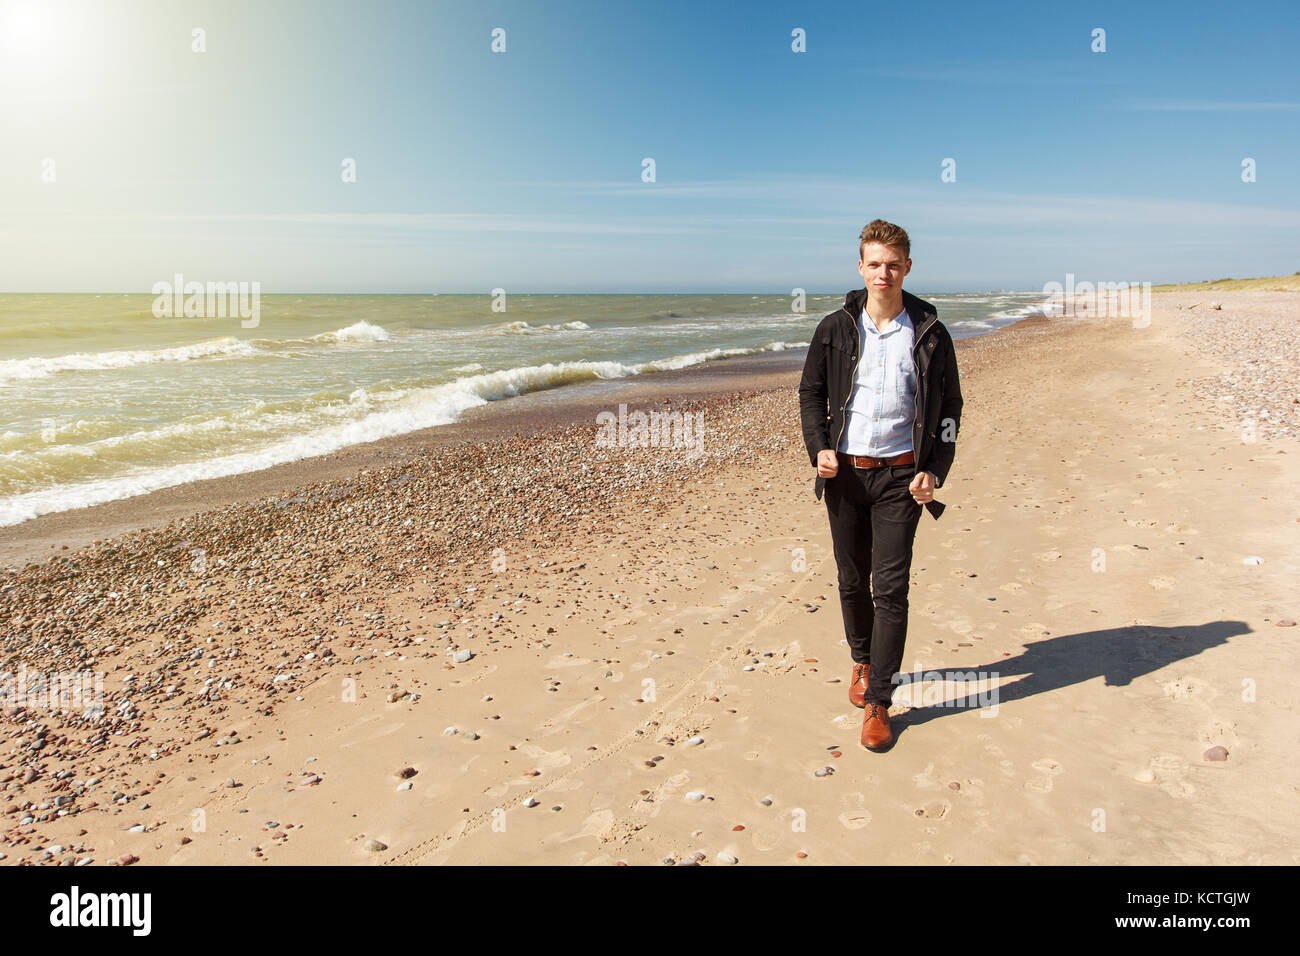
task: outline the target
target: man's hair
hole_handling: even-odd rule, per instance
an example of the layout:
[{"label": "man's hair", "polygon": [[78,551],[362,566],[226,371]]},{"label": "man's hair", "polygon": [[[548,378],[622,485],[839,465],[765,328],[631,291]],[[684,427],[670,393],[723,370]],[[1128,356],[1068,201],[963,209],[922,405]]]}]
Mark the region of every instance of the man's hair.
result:
[{"label": "man's hair", "polygon": [[865,226],[860,235],[859,250],[859,256],[860,260],[864,258],[863,252],[865,245],[869,242],[876,242],[889,246],[901,247],[905,259],[910,258],[910,240],[907,232],[895,224],[879,219],[875,219]]}]

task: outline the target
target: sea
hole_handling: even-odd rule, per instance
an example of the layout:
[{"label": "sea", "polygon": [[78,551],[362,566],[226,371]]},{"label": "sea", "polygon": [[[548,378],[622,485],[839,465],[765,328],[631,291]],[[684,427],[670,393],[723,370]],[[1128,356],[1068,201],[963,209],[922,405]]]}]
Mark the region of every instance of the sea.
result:
[{"label": "sea", "polygon": [[[378,439],[454,422],[469,408],[543,389],[638,376],[765,353],[805,349],[819,320],[843,304],[842,293],[806,296],[803,312],[793,312],[790,295],[512,295],[503,300],[484,295],[269,295],[261,297],[255,327],[236,317],[157,317],[155,296],[133,294],[0,294],[0,527],[18,524],[44,514],[95,505],[201,479],[240,474]],[[956,339],[989,333],[1042,309],[1043,292],[982,292],[926,295]]]}]

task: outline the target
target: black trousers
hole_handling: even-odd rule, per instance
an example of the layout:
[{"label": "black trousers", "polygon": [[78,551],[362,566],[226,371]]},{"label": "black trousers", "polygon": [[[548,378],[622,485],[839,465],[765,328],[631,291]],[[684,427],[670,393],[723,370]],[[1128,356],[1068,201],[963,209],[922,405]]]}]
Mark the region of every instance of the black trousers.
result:
[{"label": "black trousers", "polygon": [[888,705],[895,686],[893,679],[901,667],[907,630],[909,581],[914,539],[922,509],[907,490],[916,470],[913,464],[857,469],[840,453],[838,475],[826,480],[824,492],[838,572],[838,586],[846,638],[854,663],[871,665],[865,700]]}]

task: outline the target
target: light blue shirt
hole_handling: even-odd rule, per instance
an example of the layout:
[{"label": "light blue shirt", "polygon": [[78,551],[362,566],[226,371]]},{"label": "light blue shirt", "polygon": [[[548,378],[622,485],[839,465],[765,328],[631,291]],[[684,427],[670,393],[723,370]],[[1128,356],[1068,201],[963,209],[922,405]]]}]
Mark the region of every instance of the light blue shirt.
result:
[{"label": "light blue shirt", "polygon": [[858,329],[861,352],[850,400],[846,408],[846,420],[838,450],[847,454],[877,457],[892,457],[914,450],[912,441],[917,381],[913,358],[914,328],[905,308],[880,331],[864,310],[858,318]]}]

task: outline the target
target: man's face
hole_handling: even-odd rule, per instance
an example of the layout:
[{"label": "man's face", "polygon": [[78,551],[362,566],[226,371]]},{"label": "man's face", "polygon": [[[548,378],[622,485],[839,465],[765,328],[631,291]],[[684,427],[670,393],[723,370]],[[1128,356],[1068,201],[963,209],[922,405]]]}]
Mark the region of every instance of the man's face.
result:
[{"label": "man's face", "polygon": [[904,258],[901,248],[870,241],[863,247],[862,256],[859,262],[859,271],[871,295],[892,295],[901,288],[903,278],[910,272],[911,264],[910,258]]}]

